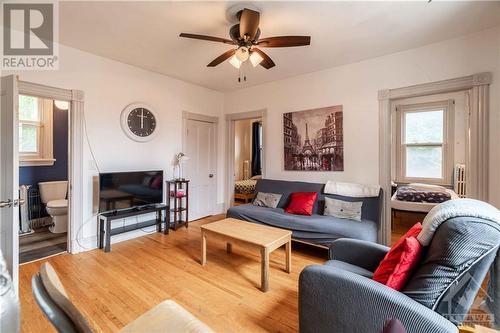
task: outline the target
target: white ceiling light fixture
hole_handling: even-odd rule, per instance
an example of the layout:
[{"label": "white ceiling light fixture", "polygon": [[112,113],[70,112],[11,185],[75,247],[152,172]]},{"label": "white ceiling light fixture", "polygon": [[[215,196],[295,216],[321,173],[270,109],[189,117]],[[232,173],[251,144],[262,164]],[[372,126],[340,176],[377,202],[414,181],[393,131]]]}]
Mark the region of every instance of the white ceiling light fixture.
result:
[{"label": "white ceiling light fixture", "polygon": [[249,49],[246,47],[240,47],[236,50],[235,55],[241,62],[245,62],[249,57]]},{"label": "white ceiling light fixture", "polygon": [[230,58],[229,63],[237,69],[239,69],[240,68],[242,63],[236,56],[237,55],[235,55]]},{"label": "white ceiling light fixture", "polygon": [[259,65],[262,62],[263,58],[258,52],[253,51],[253,53],[252,51],[249,59],[252,64],[254,68],[255,67]]}]

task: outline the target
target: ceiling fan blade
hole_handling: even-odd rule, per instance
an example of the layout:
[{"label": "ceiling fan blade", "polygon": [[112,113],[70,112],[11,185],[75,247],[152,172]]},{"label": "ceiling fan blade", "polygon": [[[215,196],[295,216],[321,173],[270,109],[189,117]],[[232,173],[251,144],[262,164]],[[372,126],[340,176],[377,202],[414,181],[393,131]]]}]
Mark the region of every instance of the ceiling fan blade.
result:
[{"label": "ceiling fan blade", "polygon": [[271,37],[259,39],[257,43],[260,47],[286,47],[305,46],[310,45],[310,41],[311,37],[309,36],[280,36],[278,37]]},{"label": "ceiling fan blade", "polygon": [[254,40],[259,26],[260,17],[260,13],[246,8],[241,12],[240,23],[240,38],[243,40]]},{"label": "ceiling fan blade", "polygon": [[230,49],[232,50],[227,51],[215,59],[206,66],[209,67],[214,67],[226,60],[233,56],[234,55],[236,50],[234,49]]},{"label": "ceiling fan blade", "polygon": [[260,64],[262,66],[267,69],[269,69],[275,66],[275,64],[271,58],[265,53],[261,50],[257,48],[252,48],[252,51],[257,52],[263,59]]},{"label": "ceiling fan blade", "polygon": [[203,35],[186,33],[182,33],[178,36],[181,37],[194,39],[203,40],[217,42],[234,45],[237,44],[233,41],[228,39],[217,37]]}]

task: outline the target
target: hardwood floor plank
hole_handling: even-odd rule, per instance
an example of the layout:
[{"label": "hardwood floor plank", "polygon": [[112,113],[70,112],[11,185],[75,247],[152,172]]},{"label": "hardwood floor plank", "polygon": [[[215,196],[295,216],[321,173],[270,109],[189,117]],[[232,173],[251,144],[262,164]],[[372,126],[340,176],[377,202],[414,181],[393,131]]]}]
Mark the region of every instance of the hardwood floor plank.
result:
[{"label": "hardwood floor plank", "polygon": [[208,262],[206,266],[200,265],[201,245],[200,225],[221,219],[222,215],[191,222],[188,229],[182,228],[167,235],[156,233],[116,244],[110,253],[95,250],[75,255],[66,254],[23,265],[20,269],[20,291],[22,332],[55,332],[38,308],[31,293],[31,277],[36,273],[43,262],[48,261],[54,266],[72,300],[98,332],[114,332],[165,299],[173,299],[218,332],[259,332],[263,331],[296,332],[298,328],[298,277],[302,269],[309,264],[320,263],[326,261],[327,251],[293,243],[292,260],[293,271],[289,275],[285,269],[285,247],[270,253],[270,290],[266,293],[260,292],[260,252],[233,245],[233,253],[226,253],[226,243],[210,240],[207,249]]}]

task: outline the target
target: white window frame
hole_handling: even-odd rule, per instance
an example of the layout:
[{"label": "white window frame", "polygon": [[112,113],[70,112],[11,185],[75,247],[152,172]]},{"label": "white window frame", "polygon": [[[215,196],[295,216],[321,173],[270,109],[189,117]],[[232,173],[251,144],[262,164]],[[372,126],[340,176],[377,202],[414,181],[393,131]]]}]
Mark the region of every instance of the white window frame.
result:
[{"label": "white window frame", "polygon": [[[407,183],[422,182],[432,184],[447,186],[452,186],[453,165],[454,157],[454,100],[447,100],[428,103],[422,103],[396,106],[396,136],[397,140],[396,145],[396,181],[399,183]],[[440,110],[444,110],[443,119],[443,140],[442,144],[435,143],[419,144],[407,144],[404,142],[405,134],[405,114],[415,112],[422,112]],[[425,146],[442,147],[442,178],[411,177],[406,177],[406,146]]]},{"label": "white window frame", "polygon": [[19,152],[19,162],[21,167],[34,166],[52,166],[55,162],[53,154],[53,101],[48,99],[32,96],[33,97],[37,98],[38,105],[39,119],[38,121],[27,121],[18,119],[20,125],[25,124],[37,126],[37,152]]}]

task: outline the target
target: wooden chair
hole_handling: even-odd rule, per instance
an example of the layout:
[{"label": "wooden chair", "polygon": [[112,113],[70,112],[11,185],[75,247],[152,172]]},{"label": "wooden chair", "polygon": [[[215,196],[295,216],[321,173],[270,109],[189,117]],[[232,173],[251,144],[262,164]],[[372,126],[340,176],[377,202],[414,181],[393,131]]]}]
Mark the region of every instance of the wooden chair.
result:
[{"label": "wooden chair", "polygon": [[[52,266],[48,262],[41,265],[39,273],[33,276],[32,281],[32,288],[34,297],[43,312],[58,332],[71,333],[90,333],[94,331],[80,311],[76,308],[69,298],[57,274]],[[192,333],[209,332],[213,332],[210,328],[200,321],[190,313],[172,300],[166,300],[159,304],[124,327],[118,332],[135,332],[133,333],[146,332],[150,333],[157,332],[187,332]]]}]

